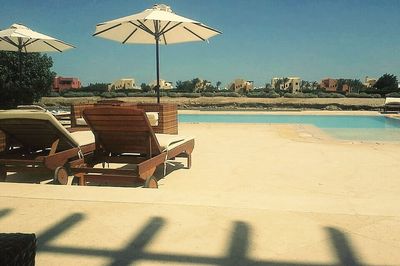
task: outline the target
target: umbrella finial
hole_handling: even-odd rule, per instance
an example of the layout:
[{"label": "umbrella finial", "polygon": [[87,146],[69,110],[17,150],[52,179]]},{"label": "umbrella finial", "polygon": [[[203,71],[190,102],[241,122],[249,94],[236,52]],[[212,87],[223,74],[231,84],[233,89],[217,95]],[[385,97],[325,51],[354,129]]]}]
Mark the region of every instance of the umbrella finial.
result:
[{"label": "umbrella finial", "polygon": [[153,7],[153,9],[162,11],[171,12],[172,14],[172,8],[171,10],[170,6],[163,4],[155,4]]}]

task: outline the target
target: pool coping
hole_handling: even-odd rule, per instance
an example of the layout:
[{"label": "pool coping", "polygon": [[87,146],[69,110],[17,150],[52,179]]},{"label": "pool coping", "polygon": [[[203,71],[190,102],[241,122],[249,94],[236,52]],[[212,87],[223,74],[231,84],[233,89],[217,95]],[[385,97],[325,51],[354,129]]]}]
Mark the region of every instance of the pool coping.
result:
[{"label": "pool coping", "polygon": [[222,111],[214,110],[178,110],[178,114],[217,114],[215,113],[222,114],[258,114],[281,115],[345,115],[374,116],[378,115],[380,116],[384,116],[391,117],[395,115],[391,114],[384,114],[377,111],[311,111],[307,110],[291,111],[269,111],[271,110],[259,111],[251,110],[245,111],[239,110],[241,111],[230,111],[220,110]]}]

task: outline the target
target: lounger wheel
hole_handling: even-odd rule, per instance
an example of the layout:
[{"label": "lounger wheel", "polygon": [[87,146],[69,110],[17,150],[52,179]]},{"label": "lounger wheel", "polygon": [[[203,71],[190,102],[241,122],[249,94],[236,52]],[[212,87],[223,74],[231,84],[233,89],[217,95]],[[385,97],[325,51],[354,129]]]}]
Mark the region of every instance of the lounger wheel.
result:
[{"label": "lounger wheel", "polygon": [[70,184],[69,179],[70,179],[69,176],[68,172],[66,168],[62,166],[58,167],[57,167],[54,174],[54,181],[59,183],[60,184],[65,185]]},{"label": "lounger wheel", "polygon": [[144,188],[158,188],[158,184],[157,179],[153,176],[151,176],[147,178],[144,185]]}]

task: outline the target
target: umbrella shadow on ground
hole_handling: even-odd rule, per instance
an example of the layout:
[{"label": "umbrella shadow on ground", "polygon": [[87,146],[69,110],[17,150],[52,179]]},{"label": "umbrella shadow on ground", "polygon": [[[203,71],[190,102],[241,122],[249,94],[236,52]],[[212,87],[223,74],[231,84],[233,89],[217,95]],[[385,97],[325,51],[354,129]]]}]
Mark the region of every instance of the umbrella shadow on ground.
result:
[{"label": "umbrella shadow on ground", "polygon": [[[265,265],[292,266],[297,265],[302,266],[365,265],[358,256],[352,245],[350,240],[346,233],[337,228],[329,227],[322,228],[327,233],[328,244],[332,248],[333,260],[337,263],[318,263],[295,261],[261,260],[250,258],[249,251],[252,245],[252,235],[255,233],[250,224],[242,221],[233,221],[229,237],[226,243],[225,250],[225,254],[221,256],[209,255],[187,254],[157,251],[159,252],[149,251],[147,247],[156,241],[157,236],[162,230],[166,230],[168,222],[165,218],[156,216],[149,218],[135,234],[131,238],[125,246],[119,249],[101,248],[95,248],[88,246],[80,246],[53,244],[58,238],[65,234],[71,234],[70,230],[76,230],[73,228],[79,226],[87,217],[82,213],[72,213],[55,223],[37,236],[38,240],[37,253],[39,255],[45,253],[47,254],[75,256],[80,257],[101,257],[111,262],[107,265],[132,265],[136,262],[163,263],[167,263],[171,265],[180,264],[191,264],[214,265],[228,266],[235,265]],[[0,219],[12,213],[10,209],[0,210]],[[270,243],[273,245],[273,238]]]},{"label": "umbrella shadow on ground", "polygon": [[12,211],[12,209],[8,208],[4,209],[1,209],[0,212],[0,219],[5,216],[9,215]]}]

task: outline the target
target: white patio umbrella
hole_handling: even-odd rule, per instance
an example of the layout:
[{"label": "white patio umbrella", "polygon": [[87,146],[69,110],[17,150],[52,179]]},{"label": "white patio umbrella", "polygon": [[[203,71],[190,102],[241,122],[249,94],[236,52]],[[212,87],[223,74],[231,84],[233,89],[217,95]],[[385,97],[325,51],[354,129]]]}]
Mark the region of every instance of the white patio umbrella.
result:
[{"label": "white patio umbrella", "polygon": [[36,32],[21,24],[13,24],[7,29],[0,31],[0,50],[9,51],[15,51],[19,53],[19,61],[20,75],[22,70],[21,66],[22,54],[23,52],[27,53],[34,52],[62,52],[69,49],[74,48],[74,46],[49,36]]},{"label": "white patio umbrella", "polygon": [[162,4],[157,4],[151,8],[139,13],[113,20],[98,24],[95,33],[92,35],[120,42],[123,44],[156,44],[156,63],[157,85],[157,102],[160,103],[160,94],[159,90],[160,86],[159,61],[159,43],[166,45],[170,44],[197,41],[205,41],[221,32],[196,21],[174,14],[170,7]]}]

